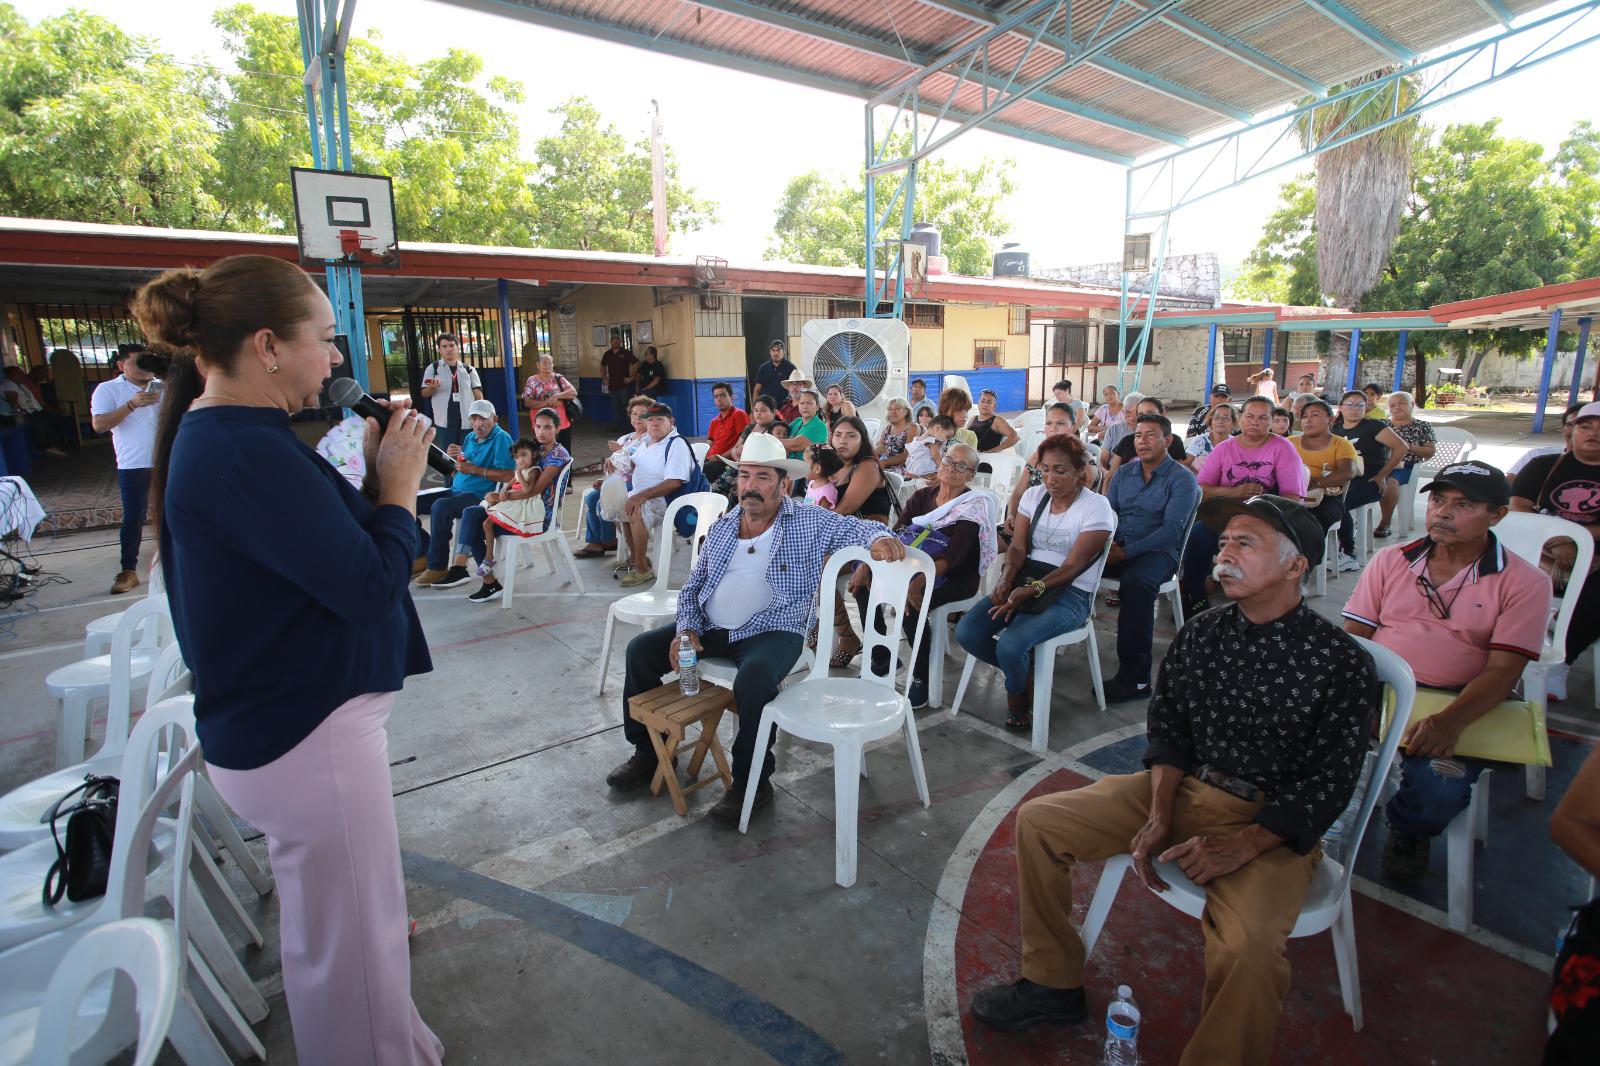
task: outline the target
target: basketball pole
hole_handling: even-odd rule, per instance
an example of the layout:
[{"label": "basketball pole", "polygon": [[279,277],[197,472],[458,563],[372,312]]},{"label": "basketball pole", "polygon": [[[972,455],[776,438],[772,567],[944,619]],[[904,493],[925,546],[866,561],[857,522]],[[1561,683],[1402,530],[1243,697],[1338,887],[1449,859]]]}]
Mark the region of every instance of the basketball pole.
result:
[{"label": "basketball pole", "polygon": [[[303,79],[304,97],[314,168],[352,172],[351,138],[345,70],[345,52],[351,29],[356,0],[327,0],[325,12],[322,0],[297,0],[297,14],[305,72]],[[337,331],[347,336],[353,376],[365,392],[369,390],[368,349],[360,262],[325,261],[326,290],[336,317]]]}]

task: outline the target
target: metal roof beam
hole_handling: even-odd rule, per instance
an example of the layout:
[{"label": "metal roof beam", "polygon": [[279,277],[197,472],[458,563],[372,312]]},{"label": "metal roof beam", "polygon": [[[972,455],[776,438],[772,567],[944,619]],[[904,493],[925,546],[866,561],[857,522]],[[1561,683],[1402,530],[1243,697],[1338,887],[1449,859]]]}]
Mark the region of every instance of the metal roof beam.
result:
[{"label": "metal roof beam", "polygon": [[1497,0],[1476,0],[1479,7],[1503,26],[1509,29],[1515,16],[1510,10]]},{"label": "metal roof beam", "polygon": [[[757,21],[866,54],[916,67],[925,67],[937,62],[939,53],[929,53],[856,31],[827,24],[805,16],[777,9],[756,0],[693,0],[698,6]],[[1189,138],[1173,131],[1112,113],[1083,102],[1043,91],[1030,95],[1031,101],[1128,133],[1180,147],[1189,143]],[[969,71],[965,80],[1004,92],[1005,82],[1001,77]]]},{"label": "metal roof beam", "polygon": [[1338,0],[1302,0],[1310,7],[1368,46],[1397,62],[1408,62],[1415,57],[1415,53],[1388,37]]},{"label": "metal roof beam", "polygon": [[[1167,12],[1159,21],[1265,74],[1315,96],[1325,96],[1327,87],[1309,76],[1269,56],[1265,53],[1190,16],[1177,12]],[[1150,5],[1149,0],[1123,0],[1138,10],[1147,10]]]},{"label": "metal roof beam", "polygon": [[[1234,121],[1247,122],[1254,116],[1248,110],[1207,95],[1182,84],[1146,71],[1141,68],[1106,55],[1095,58],[1087,65],[1134,83],[1152,92]],[[925,5],[988,27],[998,26],[1002,16],[970,0],[923,0]],[[1073,46],[1073,42],[1059,34],[1047,32],[1039,36],[1039,44],[1065,55]],[[941,54],[964,41],[969,34],[961,34],[938,45],[934,50]],[[1032,28],[1021,28],[1012,32],[1013,36],[1032,39]]]}]

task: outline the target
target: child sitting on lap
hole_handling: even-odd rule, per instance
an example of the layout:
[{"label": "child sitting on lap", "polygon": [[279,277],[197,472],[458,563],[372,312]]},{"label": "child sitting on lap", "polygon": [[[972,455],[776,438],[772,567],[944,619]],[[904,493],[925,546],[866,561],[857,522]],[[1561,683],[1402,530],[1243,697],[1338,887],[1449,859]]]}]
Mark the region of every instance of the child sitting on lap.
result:
[{"label": "child sitting on lap", "polygon": [[839,497],[838,489],[835,480],[844,469],[844,461],[833,448],[826,445],[817,445],[809,450],[810,468],[805,496],[807,501],[831,510],[836,509]]},{"label": "child sitting on lap", "polygon": [[908,457],[904,467],[907,476],[926,479],[936,476],[944,447],[954,437],[957,427],[949,416],[940,415],[930,419],[925,433],[912,441],[907,447]]}]

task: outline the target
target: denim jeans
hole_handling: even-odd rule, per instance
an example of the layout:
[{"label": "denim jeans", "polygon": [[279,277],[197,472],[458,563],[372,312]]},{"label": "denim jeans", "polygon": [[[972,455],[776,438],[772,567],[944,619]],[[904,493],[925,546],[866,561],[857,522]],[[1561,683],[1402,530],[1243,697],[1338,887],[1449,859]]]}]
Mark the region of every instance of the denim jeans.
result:
[{"label": "denim jeans", "polygon": [[1195,521],[1182,557],[1180,584],[1181,591],[1186,600],[1206,595],[1206,580],[1210,575],[1219,546],[1219,536],[1201,521]]},{"label": "denim jeans", "polygon": [[1004,675],[1006,692],[1013,695],[1026,692],[1029,673],[1032,667],[1032,649],[1038,644],[1082,626],[1087,618],[1092,601],[1090,593],[1075,587],[1068,587],[1055,602],[1036,614],[1014,613],[1008,621],[999,621],[989,615],[990,604],[985,602],[965,612],[956,628],[956,638],[962,647],[985,663],[999,667]]},{"label": "denim jeans", "polygon": [[126,571],[136,570],[144,525],[147,517],[152,473],[151,468],[118,469],[118,478],[123,514],[120,532],[120,569]]},{"label": "denim jeans", "polygon": [[630,388],[624,388],[610,391],[610,396],[614,423],[626,428],[631,426],[627,406],[634,394]]},{"label": "denim jeans", "polygon": [[1172,558],[1164,552],[1149,552],[1106,568],[1105,576],[1117,579],[1120,584],[1120,606],[1117,628],[1118,677],[1141,684],[1149,682],[1152,660],[1153,632],[1158,591],[1161,585],[1175,574],[1176,567]]},{"label": "denim jeans", "polygon": [[598,511],[600,491],[592,487],[584,493],[582,500],[582,511],[585,541],[589,544],[602,545],[614,544],[617,539],[617,531],[615,523],[607,521],[600,516]]},{"label": "denim jeans", "polygon": [[436,499],[430,510],[430,537],[427,550],[427,564],[430,569],[442,570],[448,567],[451,556],[452,540],[452,523],[463,515],[467,509],[480,502],[482,498],[478,493],[454,493]]},{"label": "denim jeans", "polygon": [[[1400,787],[1386,807],[1387,822],[1392,829],[1419,836],[1431,838],[1440,834],[1454,818],[1469,806],[1474,785],[1480,773],[1495,764],[1481,760],[1461,757],[1439,760],[1424,756],[1404,756]],[[1441,773],[1435,768],[1436,764],[1451,769],[1460,769],[1460,774]]]},{"label": "denim jeans", "polygon": [[[732,690],[739,708],[737,733],[732,750],[733,795],[742,795],[753,761],[755,742],[763,708],[778,694],[782,682],[799,658],[804,639],[798,634],[785,631],[760,632],[738,641],[730,641],[726,630],[710,629],[700,635],[703,656],[731,658],[738,668]],[[671,667],[667,653],[676,634],[674,623],[643,632],[630,641],[626,655],[626,678],[622,703],[625,738],[642,752],[653,752],[647,728],[627,715],[628,699],[659,686]],[[767,781],[776,766],[771,747],[776,738],[776,729],[769,737],[758,783]]]}]

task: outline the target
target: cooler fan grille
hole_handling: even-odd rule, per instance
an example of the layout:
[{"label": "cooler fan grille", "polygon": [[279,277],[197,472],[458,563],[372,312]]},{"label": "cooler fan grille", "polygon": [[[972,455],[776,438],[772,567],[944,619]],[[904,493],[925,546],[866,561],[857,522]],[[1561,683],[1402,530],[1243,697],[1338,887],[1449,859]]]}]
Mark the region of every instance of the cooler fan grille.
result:
[{"label": "cooler fan grille", "polygon": [[843,331],[828,337],[818,347],[813,360],[812,375],[819,389],[824,391],[835,384],[842,387],[851,401],[859,405],[872,402],[885,389],[889,366],[887,354],[873,337],[861,332]]}]

